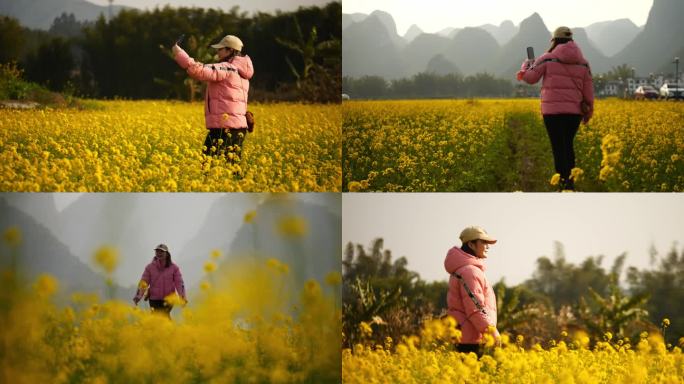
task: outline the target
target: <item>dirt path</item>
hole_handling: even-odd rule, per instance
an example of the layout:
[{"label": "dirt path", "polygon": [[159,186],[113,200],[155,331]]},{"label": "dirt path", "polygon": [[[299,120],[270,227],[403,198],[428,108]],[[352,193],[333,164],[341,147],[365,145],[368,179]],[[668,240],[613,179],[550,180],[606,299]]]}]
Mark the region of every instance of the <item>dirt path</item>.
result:
[{"label": "dirt path", "polygon": [[551,191],[552,189],[548,182],[553,170],[552,156],[550,146],[543,124],[536,113],[511,113],[506,116],[506,126],[509,131],[508,144],[510,155],[507,160],[510,166],[514,168],[510,188],[514,191],[538,192]]}]

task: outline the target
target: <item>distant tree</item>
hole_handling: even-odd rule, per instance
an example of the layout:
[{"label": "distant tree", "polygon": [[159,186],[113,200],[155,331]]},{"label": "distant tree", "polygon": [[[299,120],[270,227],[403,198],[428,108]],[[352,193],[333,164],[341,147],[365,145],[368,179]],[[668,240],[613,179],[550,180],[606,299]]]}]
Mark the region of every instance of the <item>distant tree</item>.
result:
[{"label": "distant tree", "polygon": [[444,288],[443,284],[427,284],[421,281],[418,273],[408,269],[405,256],[393,261],[391,251],[383,249],[384,241],[380,238],[374,240],[368,250],[358,243],[355,247],[351,242],[346,246],[342,263],[343,278],[342,293],[344,298],[343,311],[343,329],[346,337],[345,344],[351,346],[364,337],[360,329],[361,322],[372,325],[373,333],[371,337],[374,342],[382,344],[387,336],[399,341],[401,335],[409,335],[417,329],[424,318],[433,316],[437,306],[431,300],[439,300],[443,303],[440,289]]},{"label": "distant tree", "polygon": [[421,72],[410,78],[393,79],[389,84],[382,78],[377,76],[365,76],[357,79],[348,77],[344,81],[344,89],[359,98],[433,98],[456,97],[510,97],[514,92],[513,84],[509,80],[496,78],[490,74],[481,73],[463,78],[459,73],[449,73],[441,75],[431,72]]},{"label": "distant tree", "polygon": [[[292,51],[276,42],[275,35],[287,41],[297,41],[295,25],[292,21],[295,14],[302,31],[312,31],[315,27],[318,45],[325,41],[341,40],[341,4],[333,2],[322,8],[314,7],[301,8],[294,12],[279,12],[275,14],[258,13],[250,17],[235,6],[228,12],[215,9],[165,7],[143,12],[136,10],[123,10],[108,22],[103,16],[85,28],[81,44],[86,54],[83,71],[92,77],[92,82],[100,97],[158,98],[180,97],[189,99],[198,95],[202,89],[200,84],[187,79],[187,75],[170,59],[168,51],[172,42],[182,33],[188,38],[183,46],[194,58],[211,62],[215,51],[207,47],[208,42],[216,42],[227,34],[237,35],[244,43],[244,50],[253,60],[256,75],[251,79],[250,95],[267,99],[284,84],[297,82],[284,58]],[[314,69],[308,75],[313,84],[335,94],[336,100],[340,99],[341,70],[335,68],[334,58],[341,58],[320,45],[314,57]],[[322,85],[321,67],[328,73],[336,75],[328,78],[333,86]],[[304,68],[301,57],[294,56],[290,58],[296,69]],[[315,97],[321,97],[322,93],[317,93]]]},{"label": "distant tree", "polygon": [[6,16],[0,16],[0,64],[12,62],[12,61],[17,62],[21,59],[21,55],[25,44],[23,29],[16,19]]},{"label": "distant tree", "polygon": [[438,92],[440,82],[440,78],[436,74],[432,73],[417,73],[413,78],[414,89],[416,96],[421,97],[434,97],[439,95]]},{"label": "distant tree", "polygon": [[72,73],[75,63],[70,44],[62,38],[58,37],[39,47],[38,51],[27,58],[25,75],[27,80],[39,83],[54,91],[63,91],[65,87],[72,77]]},{"label": "distant tree", "polygon": [[632,68],[627,64],[623,64],[616,66],[612,67],[610,71],[605,75],[605,80],[616,80],[620,79],[624,80],[633,76]]},{"label": "distant tree", "polygon": [[464,79],[464,83],[465,97],[480,97],[484,96],[495,97],[510,97],[513,93],[513,85],[510,81],[496,78],[492,75],[487,73],[479,73],[472,76],[468,76]]},{"label": "distant tree", "polygon": [[[537,260],[537,268],[530,279],[523,284],[530,289],[547,295],[551,300],[554,310],[558,310],[565,305],[572,305],[579,302],[580,297],[587,295],[590,287],[601,294],[605,293],[608,285],[608,275],[601,266],[602,257],[589,257],[578,266],[571,263],[566,262],[562,244],[557,241],[554,260],[547,257],[542,257]],[[624,261],[624,254],[616,260],[617,266]]]},{"label": "distant tree", "polygon": [[388,85],[385,79],[379,76],[364,76],[354,81],[354,90],[353,97],[364,98],[382,98],[386,96],[388,91]]},{"label": "distant tree", "polygon": [[392,97],[403,98],[408,98],[415,97],[417,93],[415,89],[415,84],[412,79],[404,78],[392,80],[389,86],[389,92]]},{"label": "distant tree", "polygon": [[638,333],[644,328],[639,329],[641,319],[648,317],[648,312],[645,308],[649,295],[644,293],[628,296],[623,293],[618,284],[618,275],[610,273],[608,291],[603,296],[589,287],[589,296],[581,297],[577,312],[582,323],[594,338],[600,340],[605,332],[610,332],[617,338],[633,336],[629,334],[630,331]]},{"label": "distant tree", "polygon": [[51,35],[66,38],[72,38],[79,37],[83,35],[83,28],[90,23],[86,22],[80,22],[76,20],[73,13],[68,14],[63,13],[55,19],[52,24],[48,31]]},{"label": "distant tree", "polygon": [[[303,35],[298,18],[294,16],[294,23],[297,33],[297,41],[291,41],[276,36],[276,41],[280,44],[299,54],[303,64],[301,68],[297,68],[287,55],[285,60],[296,79],[297,88],[304,99],[315,102],[340,102],[341,92],[338,66],[341,53],[341,41],[336,38],[320,41],[316,26],[312,27],[307,38]],[[328,70],[327,68],[333,69],[333,71]],[[327,63],[327,67],[322,63]]]},{"label": "distant tree", "polygon": [[519,334],[523,325],[527,323],[532,322],[541,317],[543,313],[549,306],[542,296],[531,291],[523,285],[519,285],[514,287],[508,287],[502,279],[493,286],[496,295],[497,303],[497,327],[500,331],[507,332],[511,334]]},{"label": "distant tree", "polygon": [[437,86],[437,90],[440,96],[453,97],[457,97],[463,85],[463,78],[460,74],[456,73],[447,73],[449,74],[442,75],[439,80]]},{"label": "distant tree", "polygon": [[684,250],[678,254],[674,246],[665,256],[659,256],[656,250],[652,249],[651,256],[653,269],[639,270],[633,267],[629,268],[627,274],[627,279],[632,295],[639,295],[648,294],[650,298],[646,307],[649,313],[649,320],[659,326],[665,317],[670,320],[670,325],[666,332],[666,338],[671,344],[676,344],[680,337],[684,337]]}]

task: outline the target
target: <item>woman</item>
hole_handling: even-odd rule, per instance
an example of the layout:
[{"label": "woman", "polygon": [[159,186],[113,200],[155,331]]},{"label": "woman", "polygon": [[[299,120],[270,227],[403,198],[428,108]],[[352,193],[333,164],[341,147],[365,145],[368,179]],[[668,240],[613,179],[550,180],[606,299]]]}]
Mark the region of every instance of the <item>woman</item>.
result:
[{"label": "woman", "polygon": [[208,82],[205,99],[205,121],[208,132],[204,145],[204,155],[225,155],[231,164],[240,161],[242,145],[248,128],[246,117],[249,86],[249,81],[252,77],[254,72],[251,59],[246,55],[241,54],[243,43],[237,36],[227,35],[218,44],[210,45],[217,50],[219,62],[212,64],[203,64],[194,60],[181,48],[177,44],[173,46],[172,51],[176,61],[192,78]]},{"label": "woman", "polygon": [[559,190],[574,190],[574,182],[571,172],[575,165],[575,158],[573,142],[581,121],[586,124],[592,116],[594,107],[593,83],[590,68],[581,51],[572,38],[572,31],[567,27],[559,27],[554,31],[551,46],[547,52],[534,61],[530,60],[524,61],[521,69],[517,74],[517,79],[534,85],[543,76],[541,95],[541,110],[543,118],[551,143],[556,171],[560,175]]},{"label": "woman", "polygon": [[[145,294],[145,300],[149,300],[149,304],[154,312],[164,314],[170,318],[170,312],[173,306],[166,298],[170,295],[177,293],[182,299],[184,303],[187,303],[182,275],[178,266],[172,262],[170,253],[166,244],[160,244],[155,249],[155,255],[153,261],[148,264],[145,269],[140,282],[139,287],[133,300],[136,305]],[[145,293],[148,288],[147,295]]]},{"label": "woman", "polygon": [[483,228],[472,226],[464,229],[460,235],[462,247],[455,246],[448,251],[444,264],[446,271],[451,275],[447,297],[448,314],[455,318],[462,333],[461,341],[456,347],[458,351],[466,353],[473,352],[480,356],[482,355],[482,344],[490,326],[493,327],[493,335],[498,343],[500,339],[499,333],[496,329],[497,319],[497,311],[495,294],[484,273],[485,269],[484,259],[486,259],[489,246],[497,241],[486,233]]}]

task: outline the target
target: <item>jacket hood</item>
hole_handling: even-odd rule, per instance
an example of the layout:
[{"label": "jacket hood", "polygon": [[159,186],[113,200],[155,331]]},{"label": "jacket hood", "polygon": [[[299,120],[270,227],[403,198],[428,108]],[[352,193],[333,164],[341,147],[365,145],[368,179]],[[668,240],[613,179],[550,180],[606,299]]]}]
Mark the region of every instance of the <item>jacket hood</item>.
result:
[{"label": "jacket hood", "polygon": [[477,267],[484,271],[487,269],[482,259],[480,259],[465,252],[457,246],[453,246],[448,252],[444,262],[445,270],[450,274],[456,271],[462,267],[468,265],[472,265]]},{"label": "jacket hood", "polygon": [[574,41],[570,41],[566,43],[558,45],[550,54],[550,58],[551,57],[557,58],[564,63],[577,64],[588,64],[582,53],[580,49]]}]

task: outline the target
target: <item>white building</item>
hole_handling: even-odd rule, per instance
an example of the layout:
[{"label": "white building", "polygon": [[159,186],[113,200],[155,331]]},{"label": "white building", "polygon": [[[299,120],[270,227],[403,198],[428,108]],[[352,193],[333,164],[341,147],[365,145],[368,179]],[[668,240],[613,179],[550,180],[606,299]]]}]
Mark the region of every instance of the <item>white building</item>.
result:
[{"label": "white building", "polygon": [[[665,77],[663,74],[657,75],[652,74],[647,77],[640,77],[614,80],[603,82],[603,88],[597,88],[597,93],[599,97],[608,97],[612,96],[631,97],[636,89],[641,86],[650,85],[657,89],[661,88],[663,84],[667,83],[669,84],[676,83],[674,77]],[[680,73],[680,82],[683,82],[684,74]],[[595,83],[598,78],[594,78]]]}]

